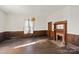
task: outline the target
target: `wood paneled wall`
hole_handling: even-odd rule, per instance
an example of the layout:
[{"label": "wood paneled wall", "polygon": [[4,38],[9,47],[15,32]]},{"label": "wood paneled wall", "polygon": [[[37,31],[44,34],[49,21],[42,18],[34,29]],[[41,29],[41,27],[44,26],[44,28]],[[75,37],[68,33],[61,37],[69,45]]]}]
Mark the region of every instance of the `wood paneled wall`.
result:
[{"label": "wood paneled wall", "polygon": [[68,34],[67,37],[67,42],[71,43],[77,46],[79,46],[79,35],[72,34]]},{"label": "wood paneled wall", "polygon": [[16,37],[21,38],[30,37],[34,37],[38,36],[36,37],[41,36],[46,36],[46,32],[48,31],[45,30],[41,30],[37,31],[33,31],[35,32],[32,34],[24,34],[24,31],[20,31],[10,32],[6,32],[4,33],[6,38]]},{"label": "wood paneled wall", "polygon": [[48,22],[48,27],[47,36],[48,34],[49,39],[53,40],[54,38],[54,31],[52,31],[53,25],[52,26],[53,22]]},{"label": "wood paneled wall", "polygon": [[0,41],[3,41],[4,39],[4,33],[2,31],[0,34]]}]

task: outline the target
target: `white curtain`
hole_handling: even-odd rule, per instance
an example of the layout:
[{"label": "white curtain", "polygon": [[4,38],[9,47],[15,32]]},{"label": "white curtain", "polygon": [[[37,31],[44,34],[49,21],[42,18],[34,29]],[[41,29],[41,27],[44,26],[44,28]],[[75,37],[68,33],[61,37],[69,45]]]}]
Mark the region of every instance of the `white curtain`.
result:
[{"label": "white curtain", "polygon": [[29,30],[28,25],[28,20],[25,20],[24,25],[24,34],[27,34]]},{"label": "white curtain", "polygon": [[33,23],[32,19],[27,19],[26,21],[25,19],[24,28],[24,34],[33,33]]},{"label": "white curtain", "polygon": [[33,33],[33,21],[31,20],[29,20],[29,24],[30,28],[29,27],[30,32],[28,33]]}]

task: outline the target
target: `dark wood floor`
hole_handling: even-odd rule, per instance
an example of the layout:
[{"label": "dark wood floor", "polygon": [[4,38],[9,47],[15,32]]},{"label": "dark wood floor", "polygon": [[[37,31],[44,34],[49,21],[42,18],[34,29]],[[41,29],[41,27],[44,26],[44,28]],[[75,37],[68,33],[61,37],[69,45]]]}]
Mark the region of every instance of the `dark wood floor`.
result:
[{"label": "dark wood floor", "polygon": [[60,52],[60,54],[64,53],[68,53],[66,54],[71,53],[79,53],[75,51],[75,52],[73,50],[65,48],[66,47],[62,48],[61,48],[50,42],[52,41],[47,39],[49,38],[45,37],[36,37],[34,38],[25,38],[21,39],[19,38],[15,38],[10,40],[6,40],[6,41],[0,43],[0,53],[3,54],[59,54]]}]

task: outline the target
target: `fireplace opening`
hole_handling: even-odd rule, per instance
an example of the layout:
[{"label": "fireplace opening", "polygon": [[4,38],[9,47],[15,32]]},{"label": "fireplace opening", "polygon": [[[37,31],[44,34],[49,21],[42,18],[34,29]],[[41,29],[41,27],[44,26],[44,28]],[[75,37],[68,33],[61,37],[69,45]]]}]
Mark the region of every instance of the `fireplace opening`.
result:
[{"label": "fireplace opening", "polygon": [[61,35],[57,35],[57,39],[58,41],[62,41],[63,39],[63,37]]}]

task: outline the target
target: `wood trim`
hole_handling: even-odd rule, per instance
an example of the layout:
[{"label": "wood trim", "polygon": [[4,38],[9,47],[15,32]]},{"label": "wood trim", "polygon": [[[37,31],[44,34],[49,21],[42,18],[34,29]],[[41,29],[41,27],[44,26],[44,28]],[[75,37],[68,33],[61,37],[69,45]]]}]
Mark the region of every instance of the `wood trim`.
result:
[{"label": "wood trim", "polygon": [[32,37],[44,36],[48,35],[46,34],[47,32],[47,30],[40,30],[38,31],[34,31],[34,33],[32,34],[24,34],[24,31],[17,31],[13,32],[9,31],[4,33],[6,38],[8,38],[8,39],[13,37],[17,38],[15,37],[19,38]]},{"label": "wood trim", "polygon": [[0,41],[3,41],[4,39],[4,32],[0,32]]},{"label": "wood trim", "polygon": [[50,35],[49,37],[49,32],[48,30],[46,35],[52,40],[54,39],[54,31],[50,31]]},{"label": "wood trim", "polygon": [[38,31],[34,31],[33,36],[47,36],[46,32],[47,34],[47,30],[40,30]]},{"label": "wood trim", "polygon": [[77,46],[79,46],[79,35],[71,34],[67,34],[67,42],[71,43]]},{"label": "wood trim", "polygon": [[47,30],[49,39],[51,39],[51,41],[54,37],[53,36],[52,26],[52,22],[48,22],[48,32]]},{"label": "wood trim", "polygon": [[57,25],[59,24],[63,24],[67,23],[67,20],[63,20],[65,21],[60,21],[53,23]]}]

